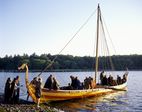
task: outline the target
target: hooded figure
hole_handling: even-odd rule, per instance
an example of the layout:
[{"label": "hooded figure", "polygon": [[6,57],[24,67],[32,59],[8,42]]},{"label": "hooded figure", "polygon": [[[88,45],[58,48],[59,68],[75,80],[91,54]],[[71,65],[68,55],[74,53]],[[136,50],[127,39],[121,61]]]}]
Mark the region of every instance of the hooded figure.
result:
[{"label": "hooded figure", "polygon": [[10,77],[9,77],[6,82],[5,86],[4,97],[4,101],[5,103],[9,103],[10,102],[11,94],[11,81]]}]

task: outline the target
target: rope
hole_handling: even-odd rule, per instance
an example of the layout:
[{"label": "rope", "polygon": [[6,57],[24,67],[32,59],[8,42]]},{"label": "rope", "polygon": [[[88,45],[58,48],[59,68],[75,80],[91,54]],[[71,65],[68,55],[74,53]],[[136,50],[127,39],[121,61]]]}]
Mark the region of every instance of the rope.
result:
[{"label": "rope", "polygon": [[[102,14],[102,19],[104,24],[105,30],[106,28],[107,34],[108,36],[110,41],[115,54],[116,54],[116,50],[112,40],[109,32],[105,21],[103,16]],[[121,62],[120,64],[119,58],[115,57],[115,59],[118,65],[121,66]]]},{"label": "rope", "polygon": [[95,13],[96,12],[96,8],[93,12],[87,19],[83,24],[82,26],[81,24],[81,26],[77,31],[72,37],[65,45],[59,52],[58,55],[56,55],[54,59],[50,62],[50,64],[41,71],[38,76],[39,76],[46,70],[53,65],[54,61],[59,57],[57,56],[61,54],[61,53],[68,45],[76,36],[81,30],[88,22]]},{"label": "rope", "polygon": [[[103,25],[102,18],[100,18],[100,21],[102,25],[102,29],[104,36],[105,37],[106,37],[105,34],[104,28]],[[114,64],[113,66],[112,60],[110,56],[108,56],[110,61],[110,64],[113,71],[114,69]],[[105,39],[106,47],[107,50],[109,55],[110,55],[108,44],[106,38],[104,38]]]}]

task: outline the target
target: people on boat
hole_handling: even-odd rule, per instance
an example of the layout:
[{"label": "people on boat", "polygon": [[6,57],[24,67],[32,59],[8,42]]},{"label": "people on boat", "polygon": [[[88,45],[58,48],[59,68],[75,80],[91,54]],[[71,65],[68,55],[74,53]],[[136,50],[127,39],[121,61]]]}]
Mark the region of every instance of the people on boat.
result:
[{"label": "people on boat", "polygon": [[90,77],[86,77],[84,80],[84,89],[89,89],[92,88],[90,89],[94,88],[93,79],[93,78],[89,76]]},{"label": "people on boat", "polygon": [[70,85],[71,87],[69,88],[77,90],[79,89],[83,89],[84,88],[84,84],[77,78],[79,77],[75,77],[71,75],[70,77],[71,81]]},{"label": "people on boat", "polygon": [[53,90],[53,76],[51,74],[47,79],[45,84],[44,87],[45,88],[47,88],[51,90],[52,88]]},{"label": "people on boat", "polygon": [[108,79],[106,75],[104,75],[102,79],[102,85],[108,85]]},{"label": "people on boat", "polygon": [[73,88],[69,82],[68,85],[66,89],[69,90],[73,90]]},{"label": "people on boat", "polygon": [[84,80],[84,89],[89,89],[90,87],[89,80],[87,76]]},{"label": "people on boat", "polygon": [[81,89],[82,89],[82,84],[80,80],[79,81],[78,77],[75,77],[75,89],[78,89],[76,90]]},{"label": "people on boat", "polygon": [[118,85],[122,84],[122,80],[120,76],[118,74],[117,77],[117,83]]},{"label": "people on boat", "polygon": [[59,88],[59,84],[55,77],[53,77],[53,88],[54,90],[58,90]]},{"label": "people on boat", "polygon": [[94,83],[93,85],[94,81],[93,83],[93,78],[89,76],[89,84],[91,89],[95,88],[94,87]]},{"label": "people on boat", "polygon": [[[101,86],[102,85],[114,86],[119,85],[123,83],[123,79],[121,79],[121,77],[117,75],[117,79],[115,79],[110,75],[109,75],[108,79],[106,75],[104,75],[101,82],[102,82]],[[125,82],[125,77],[124,80]]]},{"label": "people on boat", "polygon": [[39,107],[41,94],[42,85],[42,81],[40,77],[39,77],[35,87],[35,95],[37,99],[37,106],[39,109],[40,105]]},{"label": "people on boat", "polygon": [[61,90],[73,90],[73,86],[72,88],[71,83],[70,84],[69,82],[67,86],[60,87]]},{"label": "people on boat", "polygon": [[37,77],[34,77],[32,81],[31,80],[30,84],[35,85],[36,85],[37,81]]},{"label": "people on boat", "polygon": [[4,102],[6,103],[10,103],[11,93],[10,95],[11,91],[11,81],[10,77],[9,77],[6,82],[5,86],[4,95]]},{"label": "people on boat", "polygon": [[104,72],[103,70],[100,74],[100,82],[102,85],[102,81],[104,76]]},{"label": "people on boat", "polygon": [[125,83],[127,80],[127,75],[129,75],[125,73],[123,76],[122,82]]},{"label": "people on boat", "polygon": [[74,90],[76,87],[75,77],[71,75],[70,77],[71,81],[71,85]]},{"label": "people on boat", "polygon": [[108,78],[108,85],[111,86],[113,85],[113,78],[110,74]]}]

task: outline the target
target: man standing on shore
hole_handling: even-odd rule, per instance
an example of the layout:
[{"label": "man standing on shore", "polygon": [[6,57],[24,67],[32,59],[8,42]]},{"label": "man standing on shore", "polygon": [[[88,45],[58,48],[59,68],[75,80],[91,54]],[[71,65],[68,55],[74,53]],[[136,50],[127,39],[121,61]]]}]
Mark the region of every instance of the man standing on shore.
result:
[{"label": "man standing on shore", "polygon": [[42,82],[41,78],[38,78],[38,80],[36,84],[35,90],[35,94],[37,99],[37,106],[39,109],[40,105],[39,107],[40,101],[41,93],[42,85],[41,87],[42,83]]},{"label": "man standing on shore", "polygon": [[15,99],[16,97],[15,102],[18,103],[19,103],[20,90],[20,77],[18,75],[16,78],[16,95]]},{"label": "man standing on shore", "polygon": [[10,96],[11,88],[11,81],[10,77],[9,77],[6,82],[5,86],[4,97],[4,102],[6,103],[10,103],[11,94]]}]

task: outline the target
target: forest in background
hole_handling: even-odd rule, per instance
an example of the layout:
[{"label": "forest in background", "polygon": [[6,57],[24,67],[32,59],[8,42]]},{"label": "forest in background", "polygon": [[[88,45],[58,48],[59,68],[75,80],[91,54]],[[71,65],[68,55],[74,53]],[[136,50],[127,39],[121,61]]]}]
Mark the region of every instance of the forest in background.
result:
[{"label": "forest in background", "polygon": [[[90,70],[94,70],[95,66],[95,58],[93,57],[87,56],[79,57],[81,56],[63,55],[59,55],[43,54],[39,56],[34,53],[31,55],[23,54],[22,56],[18,55],[12,56],[6,56],[2,58],[0,58],[0,71],[17,71],[18,66],[19,66],[23,63],[27,63],[31,71],[40,71],[50,64],[53,59],[57,56],[57,58],[54,62],[54,64],[46,71],[67,71]],[[99,70],[103,70],[103,69],[107,70],[111,70],[110,64],[107,64],[109,58],[111,57],[113,64],[115,70],[126,70],[127,67],[130,70],[142,70],[142,55],[114,55],[106,58],[104,57],[99,57]]]}]

